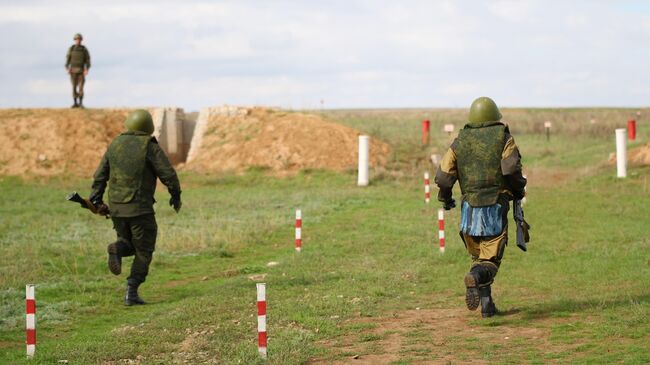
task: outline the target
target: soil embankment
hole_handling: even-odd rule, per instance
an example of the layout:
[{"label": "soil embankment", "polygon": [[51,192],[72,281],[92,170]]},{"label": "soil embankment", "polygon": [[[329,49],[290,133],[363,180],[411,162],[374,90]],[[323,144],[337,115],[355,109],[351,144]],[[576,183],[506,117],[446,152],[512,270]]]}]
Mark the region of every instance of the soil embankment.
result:
[{"label": "soil embankment", "polygon": [[[263,108],[250,108],[223,107],[201,111],[185,169],[203,173],[232,171],[239,172],[251,167],[260,167],[269,170],[276,175],[288,175],[304,169],[320,169],[338,171],[356,169],[358,161],[358,137],[360,133],[356,130],[327,120],[318,115]],[[371,166],[383,166],[389,153],[389,145],[374,138],[371,142]]]},{"label": "soil embankment", "polygon": [[[288,175],[304,169],[319,169],[342,171],[356,168],[358,131],[326,120],[319,115],[288,112],[274,109],[233,107],[227,106],[203,109],[196,120],[185,115],[181,108],[151,108],[156,130],[154,134],[172,162],[182,169],[204,173],[240,172],[252,167],[261,167],[276,175]],[[0,175],[29,176],[91,176],[111,140],[124,129],[123,122],[130,109],[5,109],[0,111]],[[374,139],[371,144],[371,165],[376,166],[384,165],[389,151],[388,145]]]}]

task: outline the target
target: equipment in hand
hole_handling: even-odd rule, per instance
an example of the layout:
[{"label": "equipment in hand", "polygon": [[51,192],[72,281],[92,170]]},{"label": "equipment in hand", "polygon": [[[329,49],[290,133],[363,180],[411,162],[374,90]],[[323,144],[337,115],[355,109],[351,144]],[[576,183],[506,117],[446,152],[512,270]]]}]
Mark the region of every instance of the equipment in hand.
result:
[{"label": "equipment in hand", "polygon": [[513,200],[513,215],[516,225],[517,230],[516,237],[516,242],[518,247],[523,251],[527,251],[527,246],[526,244],[530,241],[529,230],[531,228],[529,224],[525,221],[523,209],[521,205],[521,200]]},{"label": "equipment in hand", "polygon": [[73,192],[67,195],[66,200],[78,203],[80,204],[82,208],[90,210],[94,214],[95,214],[109,218],[110,212],[107,206],[102,203],[94,204],[88,199],[82,198],[78,193],[73,191]]}]

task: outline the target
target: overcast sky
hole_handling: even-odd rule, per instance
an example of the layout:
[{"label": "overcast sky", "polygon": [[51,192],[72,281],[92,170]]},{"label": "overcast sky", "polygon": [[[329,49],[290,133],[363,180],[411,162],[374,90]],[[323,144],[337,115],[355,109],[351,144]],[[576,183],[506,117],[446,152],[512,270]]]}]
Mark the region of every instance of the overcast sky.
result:
[{"label": "overcast sky", "polygon": [[476,96],[488,95],[504,106],[650,106],[650,1],[637,1],[281,1],[22,1],[0,1],[0,107],[68,107],[71,103],[71,89],[63,62],[74,33],[81,32],[93,59],[87,82],[85,104],[94,107],[133,106],[179,106],[189,110],[220,104],[271,105],[294,108],[318,108],[322,99],[326,108],[349,107],[467,107]]}]

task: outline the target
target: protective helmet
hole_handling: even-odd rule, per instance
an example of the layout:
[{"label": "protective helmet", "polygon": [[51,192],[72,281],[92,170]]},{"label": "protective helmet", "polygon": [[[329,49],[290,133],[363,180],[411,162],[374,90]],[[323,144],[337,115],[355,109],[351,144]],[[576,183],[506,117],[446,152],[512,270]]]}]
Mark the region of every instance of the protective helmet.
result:
[{"label": "protective helmet", "polygon": [[144,132],[151,135],[154,131],[154,126],[151,114],[147,110],[139,109],[134,111],[129,114],[125,121],[125,125],[128,131],[135,131]]},{"label": "protective helmet", "polygon": [[73,40],[74,40],[78,39],[83,40],[83,38],[82,34],[78,33],[76,33],[73,38]]},{"label": "protective helmet", "polygon": [[470,109],[469,118],[469,122],[476,123],[486,122],[493,121],[497,121],[501,120],[502,116],[495,102],[491,99],[487,97],[479,97],[472,102]]}]

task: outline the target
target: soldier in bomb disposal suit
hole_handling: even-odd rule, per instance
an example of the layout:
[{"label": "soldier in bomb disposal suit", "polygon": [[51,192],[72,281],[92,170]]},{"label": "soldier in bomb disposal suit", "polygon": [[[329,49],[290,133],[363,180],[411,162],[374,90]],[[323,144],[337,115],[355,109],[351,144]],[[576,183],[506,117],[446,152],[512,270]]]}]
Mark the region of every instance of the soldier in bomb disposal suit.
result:
[{"label": "soldier in bomb disposal suit", "polygon": [[162,149],[151,134],[155,131],[151,115],[147,110],[135,110],[127,117],[125,124],[127,131],[116,137],[110,144],[95,173],[89,200],[97,207],[102,205],[104,192],[108,183],[108,202],[110,213],[117,236],[117,241],[108,245],[108,267],[113,274],[120,275],[123,257],[135,256],[127,282],[127,288],[124,302],[127,306],[144,304],[138,293],[138,287],[146,280],[156,243],[157,227],[153,205],[157,178],[166,186],[171,197],[169,203],[178,214],[181,207],[181,188],[176,172]]},{"label": "soldier in bomb disposal suit", "polygon": [[438,200],[444,203],[444,208],[448,210],[455,207],[455,201],[452,197],[452,189],[455,182],[459,182],[462,195],[461,210],[461,237],[473,261],[471,268],[464,278],[466,290],[466,304],[469,310],[476,310],[480,304],[482,308],[482,317],[490,317],[498,313],[491,294],[491,286],[500,267],[507,241],[507,215],[509,208],[509,201],[523,199],[526,180],[522,174],[521,156],[507,125],[500,122],[502,116],[495,102],[491,98],[481,97],[472,102],[469,115],[469,123],[465,125],[444,156],[436,173],[435,181],[439,188]]},{"label": "soldier in bomb disposal suit", "polygon": [[73,95],[74,103],[71,108],[83,108],[83,102],[85,78],[91,66],[90,59],[90,55],[87,48],[81,44],[83,38],[81,34],[77,33],[74,37],[74,44],[70,47],[67,53],[65,67],[70,76],[73,90]]}]

